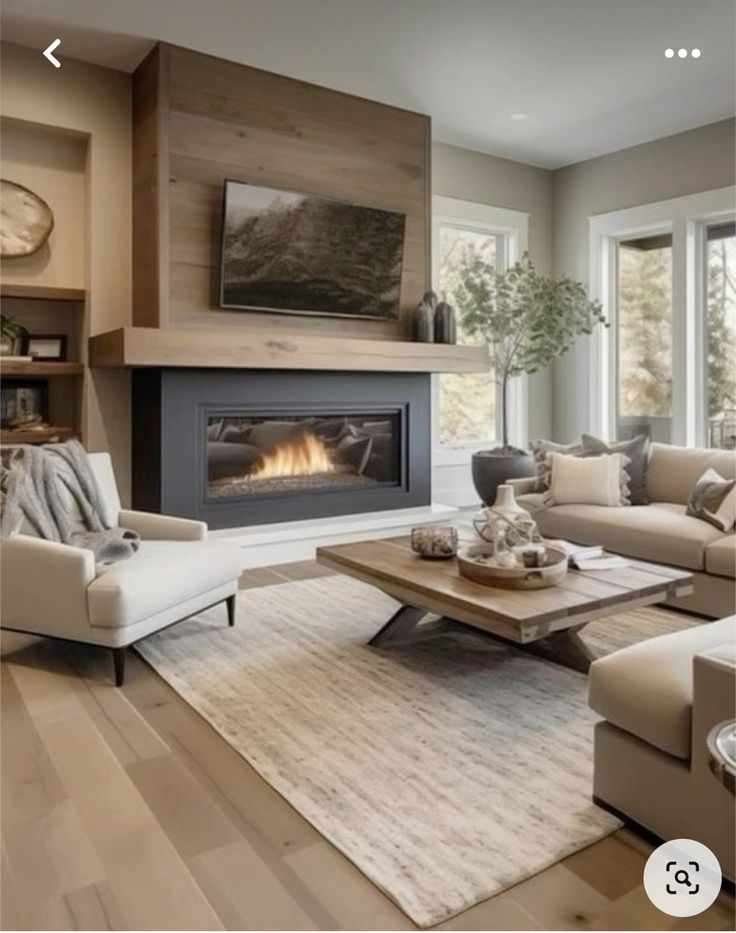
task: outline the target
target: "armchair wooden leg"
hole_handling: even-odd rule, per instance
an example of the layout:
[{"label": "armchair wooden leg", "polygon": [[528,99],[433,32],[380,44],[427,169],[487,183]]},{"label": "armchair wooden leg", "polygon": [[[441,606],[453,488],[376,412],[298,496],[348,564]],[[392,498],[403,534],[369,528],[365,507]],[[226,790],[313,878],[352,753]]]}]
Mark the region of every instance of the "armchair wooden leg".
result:
[{"label": "armchair wooden leg", "polygon": [[232,627],[235,623],[236,595],[232,595],[226,599],[228,619],[228,625]]},{"label": "armchair wooden leg", "polygon": [[125,671],[126,647],[112,648],[115,679],[115,683],[116,687],[120,687],[124,684]]}]

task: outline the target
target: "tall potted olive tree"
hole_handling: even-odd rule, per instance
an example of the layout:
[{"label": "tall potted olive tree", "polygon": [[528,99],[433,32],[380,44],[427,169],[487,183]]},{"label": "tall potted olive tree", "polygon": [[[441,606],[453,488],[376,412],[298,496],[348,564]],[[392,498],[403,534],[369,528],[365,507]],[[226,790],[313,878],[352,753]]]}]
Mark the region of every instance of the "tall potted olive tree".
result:
[{"label": "tall potted olive tree", "polygon": [[513,377],[537,372],[568,350],[580,335],[591,333],[597,324],[606,324],[600,303],[590,300],[583,285],[565,276],[554,278],[539,274],[526,253],[517,263],[504,272],[499,272],[479,257],[471,254],[464,266],[454,296],[464,333],[487,343],[490,348],[492,369],[500,396],[502,445],[491,450],[480,451],[473,455],[472,470],[475,488],[484,503],[493,504],[497,486],[511,477],[532,475],[535,468],[530,453],[509,444],[508,423],[509,384]]}]

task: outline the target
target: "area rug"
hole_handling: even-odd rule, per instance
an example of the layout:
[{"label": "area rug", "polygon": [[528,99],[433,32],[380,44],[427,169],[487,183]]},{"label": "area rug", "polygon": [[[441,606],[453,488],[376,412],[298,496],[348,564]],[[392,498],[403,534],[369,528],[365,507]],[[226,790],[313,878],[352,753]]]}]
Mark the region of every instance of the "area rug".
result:
[{"label": "area rug", "polygon": [[[346,577],[333,576],[246,590],[239,595],[235,629],[224,626],[222,610],[211,610],[145,640],[137,650],[273,787],[421,927],[432,926],[518,882],[617,829],[619,822],[591,802],[594,715],[587,706],[585,676],[477,636],[445,637],[378,651],[364,644],[394,612],[398,604],[374,589]],[[628,612],[590,625],[584,636],[599,653],[694,623],[682,615],[651,609]]]}]

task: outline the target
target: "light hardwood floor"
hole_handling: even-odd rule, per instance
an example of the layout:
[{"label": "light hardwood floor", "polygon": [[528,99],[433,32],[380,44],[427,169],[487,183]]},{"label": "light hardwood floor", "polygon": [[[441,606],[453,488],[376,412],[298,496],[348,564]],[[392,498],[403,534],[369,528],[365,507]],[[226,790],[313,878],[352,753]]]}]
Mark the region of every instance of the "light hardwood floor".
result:
[{"label": "light hardwood floor", "polygon": [[[129,659],[126,687],[117,691],[110,682],[110,659],[100,650],[4,634],[2,638],[2,929],[414,929],[407,917],[309,824],[133,652]],[[641,883],[643,867],[652,846],[625,828],[444,924],[445,929],[733,930],[735,901],[726,893],[700,917],[678,920],[658,912],[647,899]],[[248,571],[240,582],[244,589],[332,573],[312,562]]]}]

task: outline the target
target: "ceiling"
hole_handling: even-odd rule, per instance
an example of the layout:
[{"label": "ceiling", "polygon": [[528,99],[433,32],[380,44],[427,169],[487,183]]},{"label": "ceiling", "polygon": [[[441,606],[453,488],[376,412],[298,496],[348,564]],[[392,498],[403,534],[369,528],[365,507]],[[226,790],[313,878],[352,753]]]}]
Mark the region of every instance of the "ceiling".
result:
[{"label": "ceiling", "polygon": [[[63,40],[55,53],[62,61],[65,55],[124,70],[132,70],[155,41],[159,39],[391,104],[431,114],[435,140],[544,167],[555,168],[733,116],[735,108],[734,0],[205,0],[4,0],[0,21],[3,39],[43,50],[55,37]],[[664,49],[700,48],[700,59],[665,58]],[[527,119],[511,119],[511,114],[527,114]]]}]

